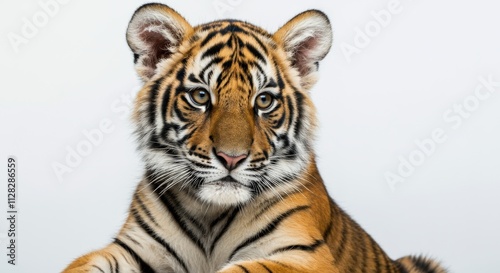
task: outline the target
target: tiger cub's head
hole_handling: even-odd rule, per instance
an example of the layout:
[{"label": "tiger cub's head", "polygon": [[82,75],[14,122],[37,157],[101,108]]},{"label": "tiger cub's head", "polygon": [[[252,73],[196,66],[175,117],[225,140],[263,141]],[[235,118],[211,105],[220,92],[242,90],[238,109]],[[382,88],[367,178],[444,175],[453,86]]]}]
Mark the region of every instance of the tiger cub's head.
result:
[{"label": "tiger cub's head", "polygon": [[318,64],[329,51],[332,40],[332,30],[328,19],[321,11],[311,10],[297,15],[273,34],[249,23],[232,20],[222,20],[196,26],[192,26],[174,10],[162,4],[148,4],[139,8],[132,17],[127,30],[127,41],[134,54],[135,68],[145,85],[137,97],[134,116],[140,147],[156,191],[160,192],[172,187],[182,188],[200,200],[211,204],[234,205],[244,203],[261,194],[283,194],[299,187],[302,181],[298,178],[313,158],[312,141],[315,124],[315,111],[308,92],[316,80]]}]

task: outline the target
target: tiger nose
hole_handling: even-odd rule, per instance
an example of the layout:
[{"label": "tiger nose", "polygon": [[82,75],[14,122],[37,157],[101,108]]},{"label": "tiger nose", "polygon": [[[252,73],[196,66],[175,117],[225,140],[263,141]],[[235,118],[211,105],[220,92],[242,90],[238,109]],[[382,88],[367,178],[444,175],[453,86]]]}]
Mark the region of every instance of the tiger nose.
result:
[{"label": "tiger nose", "polygon": [[224,166],[224,167],[230,171],[232,170],[248,156],[244,154],[237,156],[232,156],[228,155],[223,152],[218,152],[217,155],[217,157],[221,162]]}]

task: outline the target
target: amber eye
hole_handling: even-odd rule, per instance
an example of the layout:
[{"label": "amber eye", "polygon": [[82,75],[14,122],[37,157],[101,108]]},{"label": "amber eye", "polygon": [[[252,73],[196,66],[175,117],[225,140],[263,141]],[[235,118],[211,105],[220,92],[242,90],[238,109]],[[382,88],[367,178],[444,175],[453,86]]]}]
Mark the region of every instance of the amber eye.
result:
[{"label": "amber eye", "polygon": [[199,105],[204,105],[208,103],[210,99],[209,92],[205,90],[201,89],[197,89],[191,92],[190,93],[191,98],[193,101],[194,102]]},{"label": "amber eye", "polygon": [[274,98],[268,93],[261,93],[263,94],[259,94],[256,99],[255,104],[259,109],[264,110],[270,107],[273,103]]}]

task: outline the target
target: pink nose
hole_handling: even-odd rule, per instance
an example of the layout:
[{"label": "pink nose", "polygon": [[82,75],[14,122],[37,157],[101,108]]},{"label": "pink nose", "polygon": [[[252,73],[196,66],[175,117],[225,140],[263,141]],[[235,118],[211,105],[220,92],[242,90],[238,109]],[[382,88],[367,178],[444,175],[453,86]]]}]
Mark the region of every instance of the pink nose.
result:
[{"label": "pink nose", "polygon": [[231,170],[235,168],[238,163],[244,160],[247,156],[248,155],[230,156],[222,152],[218,152],[217,155],[219,160],[223,163],[226,168],[226,169]]}]

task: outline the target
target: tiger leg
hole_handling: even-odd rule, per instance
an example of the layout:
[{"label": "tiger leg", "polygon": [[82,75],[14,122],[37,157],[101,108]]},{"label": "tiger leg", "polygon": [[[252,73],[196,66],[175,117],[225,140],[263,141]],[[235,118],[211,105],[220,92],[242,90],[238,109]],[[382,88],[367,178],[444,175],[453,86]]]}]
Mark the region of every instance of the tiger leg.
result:
[{"label": "tiger leg", "polygon": [[85,255],[77,259],[68,266],[62,273],[109,273],[132,272],[141,272],[139,264],[130,253],[117,244],[114,243],[101,250],[95,251]]},{"label": "tiger leg", "polygon": [[237,261],[225,266],[222,270],[221,270],[216,273],[316,273],[320,272],[337,273],[341,273],[334,265],[331,254],[326,245],[323,245],[314,250],[296,249],[298,250],[288,250],[285,252],[273,255],[265,258],[247,261]]}]

